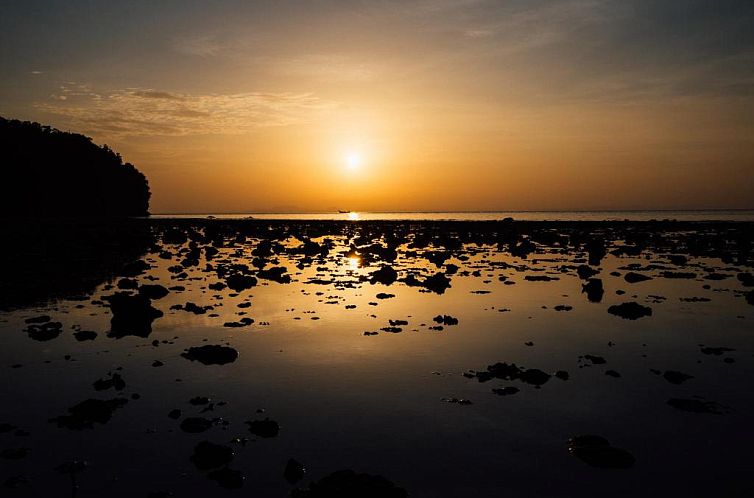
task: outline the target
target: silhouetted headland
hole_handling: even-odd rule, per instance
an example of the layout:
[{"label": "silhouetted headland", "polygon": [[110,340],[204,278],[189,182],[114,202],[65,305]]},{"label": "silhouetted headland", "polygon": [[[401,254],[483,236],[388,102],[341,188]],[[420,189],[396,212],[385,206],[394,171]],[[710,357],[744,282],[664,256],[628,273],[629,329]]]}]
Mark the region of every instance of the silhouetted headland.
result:
[{"label": "silhouetted headland", "polygon": [[147,180],[143,174],[130,163],[124,163],[120,155],[106,145],[100,146],[84,135],[66,132],[34,122],[25,122],[0,118],[0,151],[3,167],[0,195],[0,216],[32,216],[119,217],[148,215],[150,192]]},{"label": "silhouetted headland", "polygon": [[148,215],[150,193],[147,178],[131,164],[123,162],[121,156],[106,146],[97,145],[84,135],[65,132],[37,123],[0,118],[0,154],[3,166],[0,188],[0,213],[3,243],[0,247],[0,257],[6,265],[0,285],[0,309],[15,308],[88,293],[115,274],[128,270],[128,265],[138,261],[151,245],[151,233],[147,224],[127,217]]}]

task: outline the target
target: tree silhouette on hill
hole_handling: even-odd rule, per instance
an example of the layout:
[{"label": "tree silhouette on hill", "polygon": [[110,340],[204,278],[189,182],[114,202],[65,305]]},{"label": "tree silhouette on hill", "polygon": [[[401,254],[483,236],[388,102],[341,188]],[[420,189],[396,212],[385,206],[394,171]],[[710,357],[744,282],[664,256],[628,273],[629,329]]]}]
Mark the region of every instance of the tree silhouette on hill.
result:
[{"label": "tree silhouette on hill", "polygon": [[140,216],[148,215],[150,192],[146,177],[130,163],[123,163],[121,156],[105,145],[99,146],[83,135],[61,131],[39,123],[10,120],[0,117],[0,216],[86,216],[109,217]]}]

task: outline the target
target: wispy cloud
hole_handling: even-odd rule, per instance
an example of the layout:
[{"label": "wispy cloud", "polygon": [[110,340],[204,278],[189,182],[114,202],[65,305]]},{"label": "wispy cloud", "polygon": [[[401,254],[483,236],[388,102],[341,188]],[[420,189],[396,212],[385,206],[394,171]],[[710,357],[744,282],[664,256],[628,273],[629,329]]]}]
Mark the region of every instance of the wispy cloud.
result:
[{"label": "wispy cloud", "polygon": [[176,93],[144,88],[130,88],[104,92],[95,92],[90,86],[69,82],[62,86],[59,93],[52,95],[49,101],[35,103],[38,110],[65,118],[71,127],[90,133],[112,136],[135,135],[162,135],[173,136],[203,134],[241,134],[262,127],[294,125],[312,121],[338,106],[335,102],[323,100],[311,94],[278,93],[194,94]]},{"label": "wispy cloud", "polygon": [[213,35],[198,35],[194,36],[180,36],[172,39],[171,44],[174,50],[183,54],[204,57],[208,57],[217,55],[224,49],[224,44]]}]

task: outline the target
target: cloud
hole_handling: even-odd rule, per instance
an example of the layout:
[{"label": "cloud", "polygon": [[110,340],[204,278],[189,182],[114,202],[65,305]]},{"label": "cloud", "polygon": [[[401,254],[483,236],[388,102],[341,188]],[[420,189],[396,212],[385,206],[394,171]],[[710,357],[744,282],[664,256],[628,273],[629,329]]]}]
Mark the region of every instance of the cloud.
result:
[{"label": "cloud", "polygon": [[262,64],[268,65],[272,70],[282,75],[309,78],[319,81],[334,82],[363,82],[371,80],[382,70],[376,63],[359,60],[355,60],[349,57],[335,54],[308,54],[290,58],[259,58],[258,61]]},{"label": "cloud", "polygon": [[98,94],[90,86],[70,82],[62,86],[58,94],[52,95],[49,101],[35,103],[37,110],[64,118],[71,127],[89,133],[122,136],[151,135],[178,136],[202,134],[243,134],[262,127],[295,125],[313,121],[337,107],[338,103],[323,100],[311,94],[303,93],[264,93],[256,92],[232,94],[187,94],[140,88],[121,89]]},{"label": "cloud", "polygon": [[183,36],[174,38],[171,43],[174,50],[186,55],[205,57],[217,56],[224,49],[224,45],[213,35],[200,35],[198,36]]}]

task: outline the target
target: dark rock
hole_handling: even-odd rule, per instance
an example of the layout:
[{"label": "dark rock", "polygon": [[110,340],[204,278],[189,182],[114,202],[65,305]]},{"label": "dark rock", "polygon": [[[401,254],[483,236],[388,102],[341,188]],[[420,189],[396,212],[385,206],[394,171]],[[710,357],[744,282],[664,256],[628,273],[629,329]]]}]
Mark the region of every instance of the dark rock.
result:
[{"label": "dark rock", "polygon": [[634,272],[629,272],[624,275],[624,280],[629,283],[636,283],[645,281],[653,279],[651,277],[641,274]]},{"label": "dark rock", "polygon": [[496,388],[492,389],[492,392],[498,395],[504,396],[511,395],[518,393],[520,391],[518,388],[511,386],[505,386],[507,387],[500,388]]},{"label": "dark rock", "polygon": [[618,316],[624,319],[635,320],[642,317],[648,316],[652,316],[652,309],[649,307],[641,305],[635,302],[628,302],[617,305],[613,305],[608,308],[608,313]]},{"label": "dark rock", "polygon": [[391,285],[397,280],[398,276],[397,271],[388,265],[383,265],[380,269],[373,272],[369,275],[371,284],[379,283],[385,285]]},{"label": "dark rock", "polygon": [[294,484],[300,481],[305,476],[306,472],[304,465],[300,462],[296,460],[291,458],[287,463],[284,470],[283,475],[286,481],[291,484]]},{"label": "dark rock", "polygon": [[94,423],[105,424],[110,420],[114,411],[128,403],[126,398],[116,398],[111,400],[88,399],[68,409],[69,414],[59,416],[49,421],[55,423],[61,428],[67,428],[72,430],[93,429]]},{"label": "dark rock", "polygon": [[255,277],[241,274],[234,274],[226,278],[226,285],[231,289],[237,292],[245,290],[257,285],[257,280]]},{"label": "dark rock", "polygon": [[631,468],[635,463],[635,458],[628,451],[618,448],[612,447],[607,439],[600,436],[590,435],[584,435],[571,438],[568,443],[568,448],[569,452],[589,465],[593,467],[605,469],[622,469]]},{"label": "dark rock", "polygon": [[582,293],[586,293],[589,301],[598,303],[601,302],[604,292],[603,284],[601,279],[597,279],[591,278],[586,284],[582,286]]},{"label": "dark rock", "polygon": [[263,270],[258,270],[257,274],[256,274],[258,278],[269,280],[284,284],[290,283],[291,279],[290,275],[286,274],[288,268],[282,267],[273,267]]},{"label": "dark rock", "polygon": [[215,444],[208,441],[202,441],[195,446],[193,454],[190,459],[195,466],[200,470],[206,470],[219,468],[225,466],[233,460],[234,452],[231,447]]},{"label": "dark rock", "polygon": [[210,480],[214,480],[222,487],[226,489],[238,489],[242,488],[245,480],[245,477],[241,471],[236,470],[232,470],[224,466],[223,468],[209,472],[207,476]]},{"label": "dark rock", "polygon": [[664,371],[663,377],[669,382],[673,384],[680,384],[690,379],[695,378],[691,375],[687,374],[677,371]]},{"label": "dark rock", "polygon": [[138,289],[139,294],[144,296],[150,299],[157,300],[165,297],[169,294],[169,290],[165,287],[161,285],[157,284],[143,284]]},{"label": "dark rock", "polygon": [[151,324],[157,318],[163,316],[162,312],[152,307],[150,299],[143,295],[131,295],[124,293],[117,293],[106,298],[110,303],[110,308],[112,313],[110,337],[121,338],[130,335],[141,337],[148,337],[152,330]]},{"label": "dark rock", "polygon": [[234,362],[238,357],[238,352],[234,348],[218,345],[204,345],[206,346],[191,347],[181,354],[181,356],[192,361],[198,361],[203,364],[208,365],[223,365]]},{"label": "dark rock", "polygon": [[30,324],[25,330],[31,339],[44,342],[57,338],[62,332],[62,323],[58,322],[47,322],[49,323],[37,324]]},{"label": "dark rock", "polygon": [[341,470],[310,484],[307,490],[295,490],[290,494],[291,498],[407,498],[408,494],[405,490],[396,486],[385,477],[366,474],[359,474],[351,470]]},{"label": "dark rock", "polygon": [[85,331],[81,330],[83,331],[78,331],[73,334],[76,340],[80,342],[87,341],[95,340],[97,336],[97,332],[91,331]]},{"label": "dark rock", "polygon": [[244,422],[249,426],[249,431],[256,436],[264,438],[270,438],[275,437],[279,434],[280,427],[278,423],[266,417],[264,420],[257,420]]},{"label": "dark rock", "polygon": [[674,408],[681,411],[703,414],[723,414],[725,409],[719,404],[712,401],[706,401],[702,399],[688,399],[670,398],[667,403]]},{"label": "dark rock", "polygon": [[438,315],[433,318],[434,322],[448,326],[458,325],[459,320],[449,315]]},{"label": "dark rock", "polygon": [[204,432],[209,429],[213,426],[213,421],[202,417],[188,417],[181,422],[180,426],[181,430],[187,433],[199,433]]},{"label": "dark rock", "polygon": [[581,280],[587,280],[600,272],[594,269],[587,265],[582,264],[577,267],[577,274]]}]

